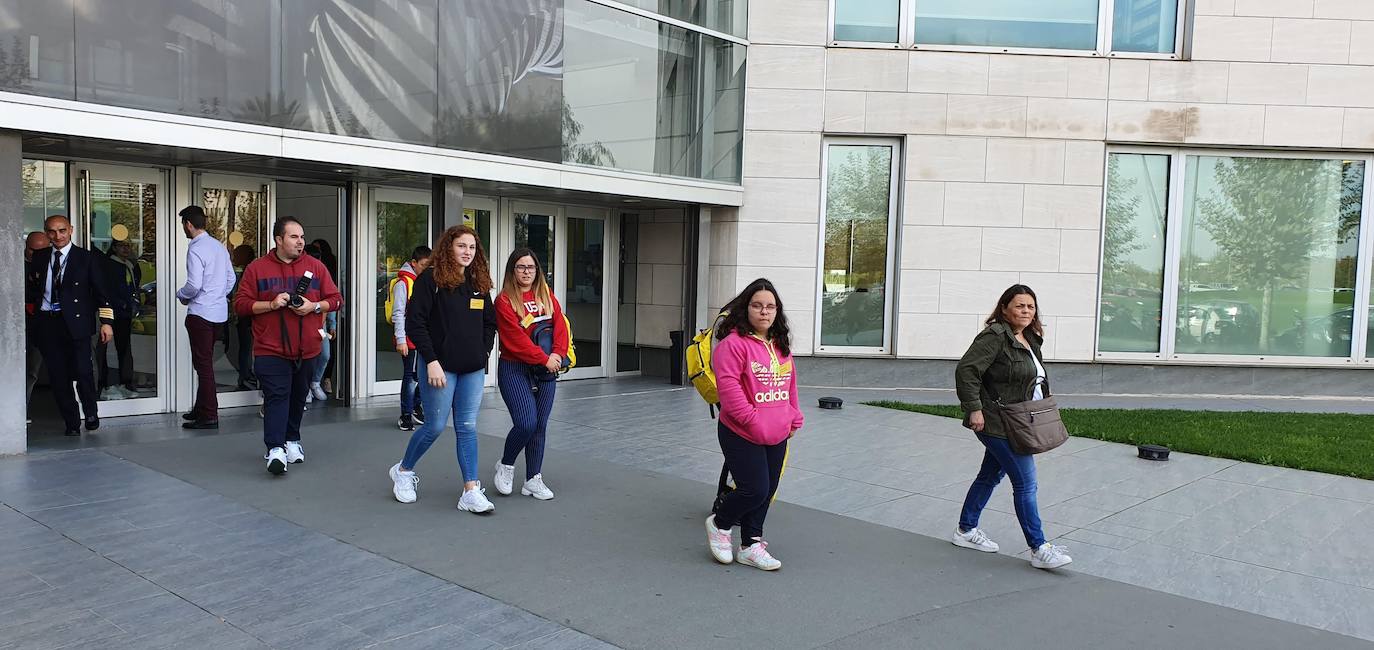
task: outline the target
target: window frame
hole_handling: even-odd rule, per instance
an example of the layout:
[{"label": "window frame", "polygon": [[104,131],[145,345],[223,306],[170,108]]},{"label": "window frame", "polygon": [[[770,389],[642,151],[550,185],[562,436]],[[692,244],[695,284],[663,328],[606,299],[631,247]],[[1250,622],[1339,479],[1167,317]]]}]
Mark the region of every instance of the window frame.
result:
[{"label": "window frame", "polygon": [[[1371,289],[1374,285],[1374,231],[1370,203],[1374,189],[1374,154],[1355,155],[1327,150],[1293,151],[1116,145],[1109,145],[1104,155],[1102,172],[1103,188],[1099,210],[1099,251],[1093,351],[1095,361],[1138,363],[1143,361],[1168,365],[1331,367],[1374,367],[1374,358],[1366,358],[1369,347]],[[1181,251],[1184,233],[1182,214],[1186,208],[1184,190],[1190,157],[1199,156],[1246,158],[1359,161],[1365,164],[1361,201],[1360,230],[1356,245],[1356,268],[1350,355],[1342,357],[1177,353],[1176,343]],[[1103,262],[1101,251],[1105,250],[1106,232],[1105,224],[1107,195],[1106,170],[1112,154],[1168,155],[1169,159],[1168,199],[1165,220],[1165,247],[1161,310],[1160,350],[1155,353],[1101,351]]]},{"label": "window frame", "polygon": [[1119,51],[1112,49],[1112,27],[1116,0],[1099,0],[1097,39],[1095,48],[1090,50],[988,46],[974,46],[918,43],[915,38],[916,4],[919,0],[899,0],[899,37],[897,43],[885,43],[836,40],[835,32],[836,0],[828,0],[828,24],[827,41],[830,46],[873,49],[899,49],[921,51],[1015,54],[1029,55],[1172,60],[1185,59],[1186,33],[1191,22],[1192,12],[1192,0],[1174,0],[1176,11],[1174,48],[1172,52],[1162,53]]},{"label": "window frame", "polygon": [[[897,274],[898,235],[902,217],[900,210],[903,188],[904,143],[901,137],[825,136],[822,140],[818,235],[814,296],[813,353],[819,356],[892,356],[895,350],[894,335],[896,328],[894,309],[896,302],[895,292],[899,290]],[[830,149],[831,145],[850,146],[886,146],[892,148],[892,161],[889,176],[888,218],[883,313],[882,346],[827,346],[822,343],[822,329],[824,293],[827,211]]]}]

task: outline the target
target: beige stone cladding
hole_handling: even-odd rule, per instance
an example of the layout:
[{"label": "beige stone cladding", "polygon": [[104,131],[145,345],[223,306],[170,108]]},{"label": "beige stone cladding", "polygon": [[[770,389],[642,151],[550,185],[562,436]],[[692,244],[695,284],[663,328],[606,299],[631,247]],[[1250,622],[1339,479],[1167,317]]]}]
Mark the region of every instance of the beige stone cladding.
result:
[{"label": "beige stone cladding", "polygon": [[1366,152],[1374,148],[1374,0],[1196,0],[1184,60],[827,46],[827,0],[751,0],[743,208],[714,212],[709,296],[718,302],[760,274],[779,282],[803,354],[813,351],[820,239],[823,147],[827,137],[871,136],[900,139],[904,150],[893,254],[891,351],[902,358],[958,357],[1005,285],[1022,281],[1038,290],[1048,331],[1046,353],[1056,360],[1085,361],[1093,359],[1105,155],[1110,146],[1198,147]]}]

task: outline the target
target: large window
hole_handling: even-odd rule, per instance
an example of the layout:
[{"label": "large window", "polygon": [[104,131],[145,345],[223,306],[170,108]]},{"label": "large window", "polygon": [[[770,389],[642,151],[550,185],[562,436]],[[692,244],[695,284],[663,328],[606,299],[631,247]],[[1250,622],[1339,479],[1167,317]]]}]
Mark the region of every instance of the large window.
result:
[{"label": "large window", "polygon": [[1143,153],[1122,151],[1110,154],[1106,192],[1098,350],[1100,356],[1129,356],[1140,353],[1169,358],[1304,359],[1351,360],[1367,356],[1369,289],[1359,280],[1369,275],[1370,254],[1360,254],[1366,160],[1179,152]]},{"label": "large window", "polygon": [[978,3],[965,0],[832,0],[832,41],[838,43],[867,43],[933,49],[1071,51],[1102,55],[1127,53],[1140,56],[1175,57],[1179,47],[1177,20],[1182,0],[986,0]]},{"label": "large window", "polygon": [[65,163],[49,161],[24,159],[21,166],[21,183],[23,203],[23,215],[24,231],[16,234],[21,238],[27,237],[28,232],[43,231],[46,218],[55,215],[70,216],[67,210],[67,169]]},{"label": "large window", "polygon": [[895,226],[895,191],[900,150],[898,141],[836,138],[827,141],[825,151],[824,221],[822,234],[817,317],[820,350],[887,352],[890,337],[890,310],[893,230]]}]

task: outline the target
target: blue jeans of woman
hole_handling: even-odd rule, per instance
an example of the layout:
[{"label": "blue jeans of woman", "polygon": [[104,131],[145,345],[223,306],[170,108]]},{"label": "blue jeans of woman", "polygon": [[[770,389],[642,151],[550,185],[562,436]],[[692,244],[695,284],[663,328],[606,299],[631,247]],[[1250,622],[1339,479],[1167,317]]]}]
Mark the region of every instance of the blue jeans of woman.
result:
[{"label": "blue jeans of woman", "polygon": [[[332,340],[326,338],[322,343],[321,353],[317,358],[317,364],[312,377],[312,383],[317,384],[321,382],[328,369],[332,353],[331,346]],[[336,312],[331,312],[326,315],[324,330],[337,332],[336,325]]]},{"label": "blue jeans of woman", "polygon": [[[445,385],[441,388],[432,387],[427,380],[421,382],[420,389],[425,410],[424,417],[425,423],[412,434],[401,464],[402,468],[413,470],[416,464],[448,424],[451,414],[457,439],[456,449],[458,462],[464,482],[478,481],[478,447],[476,425],[482,397],[485,370],[478,370],[469,373],[461,374],[445,372]],[[418,368],[424,369],[427,365],[425,359],[418,358]]]},{"label": "blue jeans of woman", "polygon": [[525,454],[527,479],[541,473],[548,419],[554,402],[557,382],[552,379],[541,381],[534,378],[526,364],[502,359],[498,363],[498,384],[502,398],[512,419],[512,427],[506,439],[501,464],[512,465],[523,449]]},{"label": "blue jeans of woman", "polygon": [[981,469],[969,489],[965,499],[959,523],[959,530],[964,531],[977,527],[980,516],[996,487],[1004,475],[1010,478],[1013,488],[1013,502],[1015,511],[1027,543],[1032,550],[1046,543],[1038,511],[1036,472],[1033,456],[1014,454],[1007,439],[981,434],[975,434],[985,447],[985,453]]}]

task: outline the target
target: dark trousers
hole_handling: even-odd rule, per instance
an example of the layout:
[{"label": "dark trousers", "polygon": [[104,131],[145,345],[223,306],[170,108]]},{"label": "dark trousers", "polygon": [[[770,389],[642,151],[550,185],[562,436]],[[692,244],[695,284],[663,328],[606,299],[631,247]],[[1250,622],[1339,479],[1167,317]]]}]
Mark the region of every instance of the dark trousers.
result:
[{"label": "dark trousers", "polygon": [[725,458],[725,463],[735,483],[735,489],[724,496],[715,513],[715,526],[721,530],[728,530],[738,524],[741,529],[741,545],[746,547],[763,538],[763,527],[772,498],[778,487],[786,456],[787,440],[772,446],[758,445],[740,437],[721,422],[718,426],[718,440]]},{"label": "dark trousers", "polygon": [[316,365],[316,357],[300,361],[271,356],[255,356],[254,369],[264,397],[264,444],[269,450],[274,447],[284,447],[286,441],[300,441],[300,426],[303,416],[310,382]]},{"label": "dark trousers", "polygon": [[187,315],[185,322],[191,352],[193,368],[197,377],[196,399],[191,412],[199,421],[218,421],[216,383],[214,372],[214,348],[221,335],[222,323],[214,323],[196,315]]},{"label": "dark trousers", "polygon": [[498,362],[498,387],[511,418],[513,425],[506,438],[501,463],[507,465],[513,465],[518,455],[524,450],[526,463],[526,480],[541,473],[545,445],[547,424],[554,401],[557,384],[556,380],[538,381],[533,378],[526,364],[504,360]]},{"label": "dark trousers", "polygon": [[[134,385],[131,343],[132,319],[126,318],[114,319],[113,326],[113,342],[116,348],[118,367],[119,384],[133,391]],[[108,343],[97,343],[96,352],[98,375],[98,388],[102,389],[114,385],[109,379],[108,350]]]},{"label": "dark trousers", "polygon": [[[79,430],[82,419],[78,406],[78,400],[86,418],[98,417],[97,394],[91,354],[92,342],[90,337],[72,338],[65,323],[59,314],[41,313],[36,316],[35,337],[45,365],[58,409],[63,418],[67,430]],[[73,381],[77,384],[75,394],[72,388]]]},{"label": "dark trousers", "polygon": [[253,369],[252,338],[252,321],[247,317],[240,316],[236,321],[235,326],[237,332],[238,360],[238,384],[247,385],[249,379],[254,379]]}]

